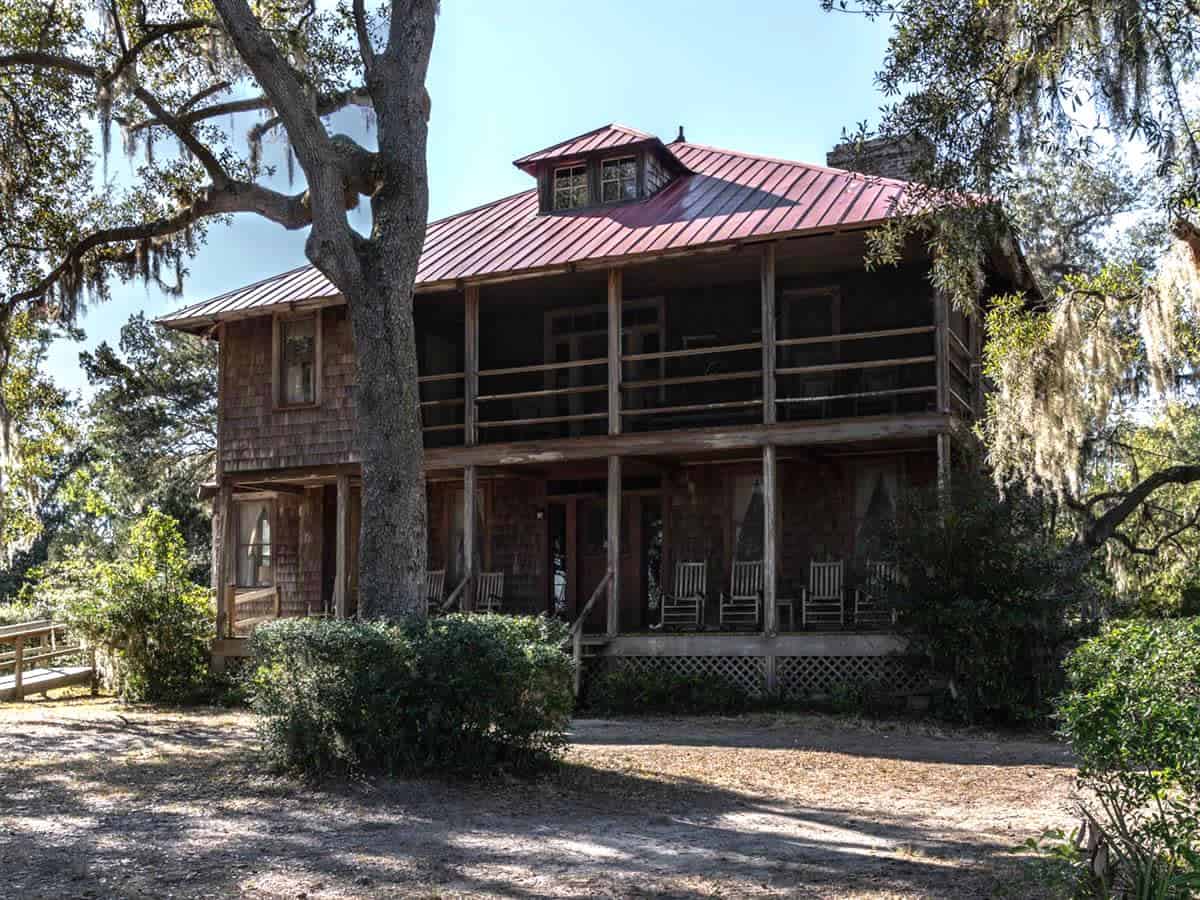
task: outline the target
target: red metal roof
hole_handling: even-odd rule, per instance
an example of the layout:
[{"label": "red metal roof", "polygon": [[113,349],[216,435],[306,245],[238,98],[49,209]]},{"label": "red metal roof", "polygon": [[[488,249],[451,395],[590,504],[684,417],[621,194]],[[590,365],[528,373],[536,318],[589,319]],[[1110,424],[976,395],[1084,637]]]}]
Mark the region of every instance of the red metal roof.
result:
[{"label": "red metal roof", "polygon": [[[418,291],[450,287],[463,280],[479,279],[714,245],[841,229],[864,228],[890,217],[907,186],[906,182],[677,141],[666,147],[688,170],[648,200],[561,213],[539,214],[536,188],[433,222],[428,227],[417,278]],[[261,310],[337,297],[338,290],[313,267],[306,266],[188,307],[159,320],[168,326],[194,329]],[[610,136],[620,126],[608,126],[566,143],[573,146],[602,133]],[[558,152],[564,143],[522,159]],[[654,138],[623,128],[639,140]]]},{"label": "red metal roof", "polygon": [[533,172],[538,162],[580,156],[586,153],[658,140],[655,136],[615,123],[610,124],[519,158],[512,163],[523,170]]}]

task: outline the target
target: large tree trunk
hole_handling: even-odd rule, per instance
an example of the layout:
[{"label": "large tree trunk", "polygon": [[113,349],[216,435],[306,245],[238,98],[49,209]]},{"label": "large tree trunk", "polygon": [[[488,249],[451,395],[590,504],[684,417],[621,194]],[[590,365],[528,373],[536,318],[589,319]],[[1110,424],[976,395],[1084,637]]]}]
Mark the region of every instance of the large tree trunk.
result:
[{"label": "large tree trunk", "polygon": [[357,407],[358,445],[362,461],[363,486],[359,560],[359,617],[394,619],[424,611],[423,596],[427,546],[425,484],[412,301],[412,275],[388,275],[372,266],[360,291],[348,296],[358,366]]}]

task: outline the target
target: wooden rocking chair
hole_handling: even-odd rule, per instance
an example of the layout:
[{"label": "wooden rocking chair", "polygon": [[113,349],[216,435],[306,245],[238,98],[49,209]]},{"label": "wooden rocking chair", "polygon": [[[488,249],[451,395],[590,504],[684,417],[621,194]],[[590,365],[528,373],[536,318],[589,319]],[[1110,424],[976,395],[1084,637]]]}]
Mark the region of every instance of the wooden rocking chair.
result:
[{"label": "wooden rocking chair", "polygon": [[759,623],[763,590],[763,561],[734,561],[732,569],[730,591],[728,595],[722,594],[720,601],[720,627],[746,625],[754,628]]},{"label": "wooden rocking chair", "polygon": [[442,570],[431,570],[426,572],[426,614],[435,614],[440,611],[444,600],[445,579],[446,571]]},{"label": "wooden rocking chair", "polygon": [[476,593],[474,610],[478,612],[498,612],[502,605],[504,590],[505,572],[480,573],[476,579]]},{"label": "wooden rocking chair", "polygon": [[707,562],[680,562],[675,566],[674,593],[663,593],[661,604],[661,618],[660,627],[677,626],[690,626],[698,629],[702,622],[705,600],[707,593]]},{"label": "wooden rocking chair", "polygon": [[814,561],[810,563],[810,579],[809,586],[802,590],[802,627],[834,627],[841,628],[844,624],[844,561],[834,561],[818,562]]},{"label": "wooden rocking chair", "polygon": [[866,579],[862,586],[855,590],[854,619],[855,627],[884,628],[896,624],[896,610],[881,607],[879,601],[885,598],[891,587],[898,583],[899,575],[896,564],[890,561],[868,560],[866,564]]}]

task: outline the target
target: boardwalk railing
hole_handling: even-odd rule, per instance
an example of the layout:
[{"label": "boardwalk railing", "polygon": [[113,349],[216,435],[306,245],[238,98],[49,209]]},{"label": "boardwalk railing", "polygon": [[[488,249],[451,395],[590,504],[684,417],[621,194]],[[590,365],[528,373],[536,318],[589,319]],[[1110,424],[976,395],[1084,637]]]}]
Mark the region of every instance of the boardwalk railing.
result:
[{"label": "boardwalk railing", "polygon": [[[0,648],[7,647],[12,649],[0,649],[0,700],[9,699],[21,700],[26,692],[40,692],[69,684],[84,683],[94,680],[95,666],[95,650],[79,641],[66,639],[66,625],[48,620],[37,620],[0,627]],[[87,665],[53,668],[42,665],[67,656],[84,656]]]}]

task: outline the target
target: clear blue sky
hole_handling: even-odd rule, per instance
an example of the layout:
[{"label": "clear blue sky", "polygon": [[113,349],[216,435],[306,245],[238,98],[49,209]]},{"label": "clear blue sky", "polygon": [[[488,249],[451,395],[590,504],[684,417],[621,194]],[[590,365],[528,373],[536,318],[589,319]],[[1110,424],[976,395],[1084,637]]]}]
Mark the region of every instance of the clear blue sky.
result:
[{"label": "clear blue sky", "polygon": [[[709,0],[606,0],[591,4],[481,0],[443,0],[428,81],[432,102],[429,147],[431,220],[531,187],[531,179],[510,164],[518,156],[614,120],[671,140],[682,123],[689,141],[819,164],[843,131],[866,119],[873,124],[882,101],[872,79],[886,48],[887,26],[855,16],[822,13],[816,0],[761,0],[739,4]],[[81,322],[89,347],[104,339],[114,343],[121,325],[139,309],[152,317],[304,263],[304,232],[289,233],[252,215],[242,215],[228,228],[216,227],[190,267],[182,301],[136,283],[113,285],[113,301],[89,310]],[[77,390],[86,385],[78,364],[79,343],[61,341],[52,348],[48,366],[58,383]],[[349,110],[338,117],[337,128],[360,136],[364,132],[361,112]],[[128,170],[117,150],[110,167]],[[253,119],[238,123],[242,134]]]}]

